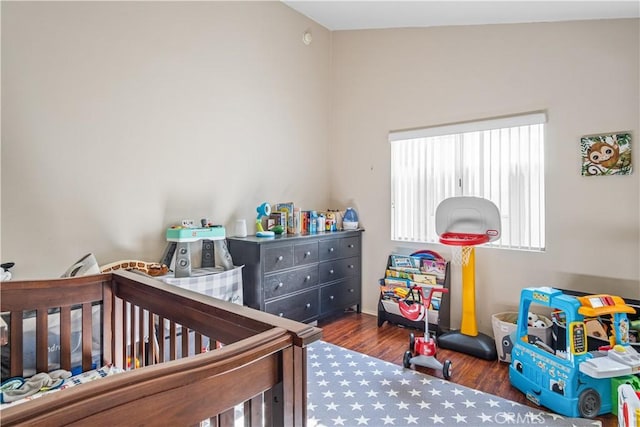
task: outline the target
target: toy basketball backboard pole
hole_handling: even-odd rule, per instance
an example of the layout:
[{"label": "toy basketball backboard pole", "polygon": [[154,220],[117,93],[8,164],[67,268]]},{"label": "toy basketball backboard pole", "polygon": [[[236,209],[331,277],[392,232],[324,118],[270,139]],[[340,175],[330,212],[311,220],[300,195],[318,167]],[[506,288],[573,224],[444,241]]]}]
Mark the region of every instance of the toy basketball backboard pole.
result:
[{"label": "toy basketball backboard pole", "polygon": [[443,200],[436,210],[436,231],[440,238],[440,243],[451,246],[461,247],[462,261],[462,301],[461,324],[460,330],[444,333],[437,339],[440,347],[458,351],[488,360],[497,360],[497,354],[494,339],[484,334],[478,332],[475,308],[475,246],[499,239],[501,227],[500,214],[495,204],[486,199],[475,197],[454,197]]}]

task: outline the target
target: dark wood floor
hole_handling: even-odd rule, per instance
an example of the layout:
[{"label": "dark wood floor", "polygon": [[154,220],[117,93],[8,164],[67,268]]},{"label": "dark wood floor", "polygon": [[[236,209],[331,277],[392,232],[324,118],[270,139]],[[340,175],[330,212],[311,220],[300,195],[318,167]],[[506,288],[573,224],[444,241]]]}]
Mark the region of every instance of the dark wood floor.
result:
[{"label": "dark wood floor", "polygon": [[[348,313],[319,322],[318,327],[323,329],[323,340],[327,342],[369,355],[395,364],[402,365],[403,355],[408,348],[408,336],[411,331],[418,336],[423,332],[391,325],[387,322],[378,328],[377,317],[365,314]],[[443,361],[449,359],[452,363],[451,381],[459,384],[531,406],[535,408],[539,408],[527,400],[521,392],[511,386],[508,377],[508,364],[497,361],[488,361],[464,354],[440,348],[437,355],[438,360]],[[612,427],[617,426],[617,418],[612,414],[596,418],[602,422],[604,427]],[[418,366],[418,370],[432,376],[443,378],[442,372]]]}]

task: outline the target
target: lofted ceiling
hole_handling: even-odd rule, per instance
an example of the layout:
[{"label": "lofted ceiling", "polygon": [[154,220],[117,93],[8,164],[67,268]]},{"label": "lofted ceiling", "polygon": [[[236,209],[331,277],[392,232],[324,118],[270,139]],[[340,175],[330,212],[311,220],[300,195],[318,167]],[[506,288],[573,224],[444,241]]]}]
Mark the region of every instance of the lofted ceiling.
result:
[{"label": "lofted ceiling", "polygon": [[330,30],[347,30],[441,26],[563,21],[599,19],[640,18],[640,0],[606,1],[529,1],[512,0],[492,1],[425,0],[419,1],[355,1],[331,0],[327,1],[283,0],[284,3]]}]

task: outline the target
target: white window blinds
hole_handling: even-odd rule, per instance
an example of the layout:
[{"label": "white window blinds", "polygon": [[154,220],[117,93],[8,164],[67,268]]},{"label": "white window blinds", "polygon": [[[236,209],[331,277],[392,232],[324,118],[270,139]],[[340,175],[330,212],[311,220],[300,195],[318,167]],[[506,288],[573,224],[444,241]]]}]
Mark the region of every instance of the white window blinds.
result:
[{"label": "white window blinds", "polygon": [[438,242],[438,237],[435,232],[435,210],[439,203],[446,198],[456,196],[474,196],[486,198],[494,202],[501,212],[502,230],[501,239],[489,245],[499,247],[536,250],[543,250],[545,246],[544,163],[544,126],[546,114],[540,112],[517,116],[390,133],[389,138],[391,149],[391,240],[418,242]]}]

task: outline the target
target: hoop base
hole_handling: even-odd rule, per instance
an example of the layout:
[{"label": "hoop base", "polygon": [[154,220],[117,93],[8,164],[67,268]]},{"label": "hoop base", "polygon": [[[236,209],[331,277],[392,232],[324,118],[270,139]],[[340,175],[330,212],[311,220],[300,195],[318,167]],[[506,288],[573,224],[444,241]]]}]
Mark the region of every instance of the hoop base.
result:
[{"label": "hoop base", "polygon": [[494,339],[480,332],[477,336],[466,335],[458,331],[451,331],[442,335],[437,338],[437,343],[440,348],[448,349],[471,355],[483,359],[491,361],[497,360],[497,351]]}]

